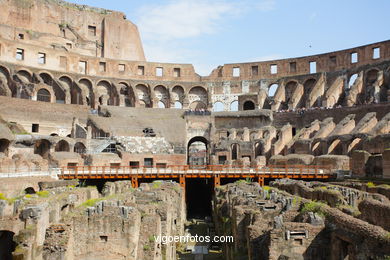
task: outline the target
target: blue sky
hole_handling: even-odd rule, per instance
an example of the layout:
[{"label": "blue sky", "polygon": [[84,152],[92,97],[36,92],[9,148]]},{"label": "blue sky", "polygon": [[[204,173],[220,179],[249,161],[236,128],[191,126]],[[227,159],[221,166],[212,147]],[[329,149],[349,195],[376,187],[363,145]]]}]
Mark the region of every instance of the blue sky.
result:
[{"label": "blue sky", "polygon": [[128,19],[137,24],[140,31],[146,57],[148,61],[187,63],[193,64],[197,73],[201,75],[208,75],[214,67],[228,63],[235,63],[304,56],[338,50],[390,39],[390,0],[234,0],[132,0],[69,0],[71,2],[125,12]]}]

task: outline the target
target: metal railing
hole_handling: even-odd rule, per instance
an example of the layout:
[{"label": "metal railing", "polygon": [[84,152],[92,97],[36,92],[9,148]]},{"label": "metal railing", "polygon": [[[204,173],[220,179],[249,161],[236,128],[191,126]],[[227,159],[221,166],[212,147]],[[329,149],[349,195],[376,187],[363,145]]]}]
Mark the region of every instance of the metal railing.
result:
[{"label": "metal railing", "polygon": [[238,167],[219,165],[209,165],[202,168],[193,168],[187,165],[171,165],[163,168],[142,166],[141,167],[133,166],[73,166],[61,168],[61,174],[64,175],[122,175],[153,175],[157,174],[168,175],[188,175],[201,174],[214,175],[227,174],[256,175],[267,175],[271,174],[284,175],[328,175],[332,173],[329,167],[317,166],[296,165],[280,166],[274,166],[272,165],[260,168],[252,168]]},{"label": "metal railing", "polygon": [[5,171],[6,170],[0,171],[0,178],[11,178],[30,177],[46,177],[48,176],[53,178],[58,179],[58,176],[62,173],[61,168],[49,168],[48,170],[32,169],[16,169]]}]

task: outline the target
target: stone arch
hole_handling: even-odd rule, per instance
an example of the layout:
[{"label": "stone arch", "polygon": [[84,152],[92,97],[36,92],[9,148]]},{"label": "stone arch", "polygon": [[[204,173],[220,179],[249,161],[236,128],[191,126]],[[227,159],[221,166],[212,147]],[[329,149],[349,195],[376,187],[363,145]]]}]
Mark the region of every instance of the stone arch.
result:
[{"label": "stone arch", "polygon": [[256,142],[254,146],[254,150],[255,156],[254,158],[258,158],[256,157],[261,156],[265,155],[262,153],[264,152],[263,149],[264,151],[263,144],[260,142]]},{"label": "stone arch", "polygon": [[86,105],[88,105],[93,108],[95,107],[95,95],[93,90],[93,86],[92,81],[86,78],[83,78],[79,80],[78,84],[73,84],[74,91],[75,97],[73,94],[75,102],[76,101],[78,101],[79,102],[75,104]]},{"label": "stone arch", "polygon": [[294,80],[291,80],[287,82],[285,86],[285,99],[283,103],[282,101],[282,109],[286,109],[285,110],[289,108],[288,105],[292,98],[295,91],[298,86],[298,82]]},{"label": "stone arch", "polygon": [[339,155],[343,155],[342,143],[340,139],[336,139],[332,141],[328,148],[328,154]]},{"label": "stone arch", "polygon": [[378,80],[379,76],[379,70],[375,68],[371,68],[373,69],[368,70],[365,75],[365,79],[364,81],[365,83],[363,87],[363,90],[359,96],[359,101],[362,103],[370,103],[374,101],[375,90],[374,85],[377,80]]},{"label": "stone arch", "polygon": [[[208,103],[208,94],[206,89],[200,86],[195,86],[190,89],[188,93],[189,93],[188,95],[189,103],[192,104],[196,102],[199,102],[196,104],[204,104],[206,110]],[[192,108],[194,107],[193,105]],[[190,106],[191,108],[191,105]]]},{"label": "stone arch", "polygon": [[215,112],[219,112],[224,111],[224,104],[222,102],[218,101],[214,103],[213,106],[213,111]]},{"label": "stone arch", "polygon": [[243,104],[243,110],[255,110],[255,106],[254,102],[250,100],[246,100]]},{"label": "stone arch", "polygon": [[268,93],[267,93],[269,97],[274,97],[278,88],[279,88],[279,84],[275,83],[273,83],[269,85],[268,89]]},{"label": "stone arch", "polygon": [[235,143],[231,145],[231,159],[233,160],[237,160],[239,157],[239,153],[240,145],[236,143]]},{"label": "stone arch", "polygon": [[171,93],[171,100],[174,101],[179,101],[182,105],[185,95],[184,88],[181,86],[179,85],[177,85],[173,87]]},{"label": "stone arch", "polygon": [[375,68],[373,68],[369,70],[365,73],[366,79],[365,78],[366,84],[373,84],[378,78],[379,70]]},{"label": "stone arch", "polygon": [[[164,108],[168,108],[170,104],[169,95],[168,89],[164,86],[163,85],[159,85],[154,88],[154,94],[159,104],[160,101],[164,106]],[[161,108],[163,107],[158,106]]]},{"label": "stone arch", "polygon": [[34,154],[38,154],[42,156],[43,158],[47,159],[50,151],[51,145],[50,141],[49,141],[46,139],[40,139],[35,142],[34,149]]},{"label": "stone arch", "polygon": [[191,103],[189,107],[192,110],[197,110],[202,109],[206,110],[207,109],[207,105],[201,101],[195,101]]},{"label": "stone arch", "polygon": [[17,71],[15,75],[16,75],[20,82],[21,83],[32,83],[32,73],[27,70],[23,69],[18,71]]},{"label": "stone arch", "polygon": [[352,151],[357,150],[361,150],[363,147],[362,139],[360,138],[356,138],[352,140],[348,146],[347,151],[347,152],[349,155]]},{"label": "stone arch", "polygon": [[74,146],[74,151],[75,153],[84,154],[86,153],[86,145],[85,147],[84,143],[80,142],[77,142]]},{"label": "stone arch", "polygon": [[347,89],[349,89],[353,86],[356,81],[358,77],[358,74],[356,73],[354,74],[352,74],[349,78],[348,82]]},{"label": "stone arch", "polygon": [[[311,94],[317,82],[318,81],[314,78],[310,78],[306,80],[303,85],[304,87],[304,95],[302,99],[303,101],[301,105],[302,106],[303,106],[307,105],[303,103],[308,100],[309,100]],[[320,103],[317,101],[319,100],[315,101],[313,105],[315,106]]]},{"label": "stone arch", "polygon": [[45,88],[40,88],[37,92],[37,101],[47,102],[51,102],[51,95],[50,91]]},{"label": "stone arch", "polygon": [[0,65],[0,77],[5,77],[8,81],[10,78],[10,73],[9,69],[5,67]]},{"label": "stone arch", "polygon": [[150,91],[148,87],[146,85],[142,84],[137,84],[135,88],[136,90],[136,95],[138,99],[139,103],[141,107],[152,107],[152,104],[150,95]]},{"label": "stone arch", "polygon": [[127,107],[135,107],[135,95],[132,87],[128,85],[128,84],[124,82],[120,82],[119,84],[120,94],[124,96],[124,105]]},{"label": "stone arch", "polygon": [[43,81],[43,83],[51,87],[54,93],[55,101],[57,103],[65,104],[66,95],[65,90],[56,82],[51,74],[46,72],[41,72],[39,75],[40,77]]},{"label": "stone arch", "polygon": [[0,139],[0,153],[5,153],[3,154],[8,155],[9,145],[10,147],[10,141],[7,139]]},{"label": "stone arch", "polygon": [[167,108],[165,103],[162,101],[158,101],[157,106],[159,108]]},{"label": "stone arch", "polygon": [[16,96],[16,89],[10,87],[10,75],[9,71],[6,67],[0,66],[0,96]]},{"label": "stone arch", "polygon": [[55,151],[58,152],[69,152],[70,150],[70,146],[68,142],[64,140],[60,140],[55,146]]},{"label": "stone arch", "polygon": [[174,104],[174,108],[178,109],[182,109],[183,108],[183,104],[179,101],[175,101]]},{"label": "stone arch", "polygon": [[[70,90],[70,103],[73,104],[82,105],[84,104],[83,99],[83,92],[81,87],[79,86],[84,83],[81,82],[89,82],[86,80],[80,80],[79,84],[73,84],[72,82],[68,82],[68,80],[65,80],[66,84],[69,84]],[[61,80],[63,77],[60,79]]]},{"label": "stone arch", "polygon": [[[191,166],[197,165],[204,166],[208,164],[209,159],[208,158],[208,149],[209,143],[207,139],[205,137],[201,136],[195,136],[188,141],[187,148],[187,159],[188,165],[193,165]],[[196,146],[195,147],[194,151],[190,148],[194,146]],[[206,150],[198,150],[204,148]]]},{"label": "stone arch", "polygon": [[321,144],[321,142],[319,141],[313,144],[311,149],[312,155],[317,156],[322,155]]},{"label": "stone arch", "polygon": [[235,100],[231,102],[230,107],[230,111],[238,111],[239,109],[238,110],[239,105],[238,100]]},{"label": "stone arch", "polygon": [[97,83],[95,90],[95,93],[99,101],[100,106],[101,105],[106,105],[115,106],[119,105],[118,98],[114,86],[109,82],[105,80],[102,80]]}]

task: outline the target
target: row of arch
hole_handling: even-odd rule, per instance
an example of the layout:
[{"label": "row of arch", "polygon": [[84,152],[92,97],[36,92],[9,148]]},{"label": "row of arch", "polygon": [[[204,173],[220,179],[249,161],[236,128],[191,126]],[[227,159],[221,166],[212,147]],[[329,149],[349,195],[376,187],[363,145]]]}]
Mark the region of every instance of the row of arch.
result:
[{"label": "row of arch", "polygon": [[184,104],[191,108],[207,108],[208,104],[208,92],[203,86],[195,86],[190,88],[187,93],[182,85],[176,85],[170,88],[160,84],[152,87],[145,83],[139,82],[134,84],[134,87],[126,82],[112,83],[107,80],[100,80],[94,86],[91,80],[84,78],[74,81],[68,76],[62,76],[57,79],[47,72],[42,72],[38,74],[34,74],[24,69],[17,71],[12,77],[7,68],[0,66],[0,80],[2,81],[0,95],[31,99],[35,99],[39,101],[57,103],[84,105],[88,105],[94,108],[98,105],[103,105],[136,107],[183,108]]},{"label": "row of arch", "polygon": [[[86,78],[82,78],[77,81],[72,80],[68,75],[61,76],[57,79],[48,72],[43,72],[36,74],[30,72],[26,69],[19,70],[12,76],[7,68],[0,66],[0,80],[8,84],[0,84],[0,95],[31,99],[46,102],[83,105],[88,105],[95,109],[99,105],[103,105],[137,107],[143,107],[207,109],[209,105],[209,95],[207,89],[201,86],[195,86],[186,91],[181,85],[176,85],[170,88],[160,84],[152,87],[145,83],[139,82],[134,83],[133,86],[126,82],[112,83],[107,80],[100,80],[94,85],[90,79]],[[310,77],[302,83],[303,94],[298,97],[294,97],[295,90],[302,84],[295,80],[289,80],[281,86],[279,82],[273,82],[268,85],[266,93],[268,101],[260,104],[260,108],[268,109],[271,108],[271,104],[277,97],[279,92],[283,91],[284,97],[280,105],[277,110],[287,109],[289,103],[293,99],[298,98],[295,108],[307,107],[307,102],[313,89],[320,79]],[[380,69],[373,68],[364,72],[364,85],[366,86],[358,98],[358,103],[364,103],[364,97],[371,95],[369,86],[378,80]],[[358,78],[358,74],[352,72],[346,75],[345,91],[351,88]],[[222,102],[218,101],[212,105],[214,111],[221,111],[225,110]],[[238,111],[238,105],[236,100],[229,105],[230,111]],[[387,101],[387,94],[385,89],[380,93],[380,101]],[[317,107],[321,106],[321,97],[320,97],[310,106]]]},{"label": "row of arch", "polygon": [[81,154],[85,154],[87,151],[85,144],[81,142],[77,142],[73,145],[73,149],[71,151],[71,146],[69,142],[63,139],[58,142],[54,144],[52,144],[49,140],[45,139],[40,139],[35,142],[34,147],[34,154],[38,154],[42,156],[43,158],[47,158],[49,154],[53,147],[55,152],[73,152]]},{"label": "row of arch", "polygon": [[[34,142],[34,153],[40,155],[46,159],[51,149],[54,148],[55,153],[56,152],[71,152],[71,145],[69,142],[63,139],[53,144],[49,140],[45,139],[41,139]],[[9,148],[11,144],[11,141],[3,138],[4,139],[0,139],[0,153],[5,153],[3,154],[8,155]],[[87,150],[85,144],[82,142],[77,142],[73,145],[73,149],[72,151],[81,154],[85,154]]]}]

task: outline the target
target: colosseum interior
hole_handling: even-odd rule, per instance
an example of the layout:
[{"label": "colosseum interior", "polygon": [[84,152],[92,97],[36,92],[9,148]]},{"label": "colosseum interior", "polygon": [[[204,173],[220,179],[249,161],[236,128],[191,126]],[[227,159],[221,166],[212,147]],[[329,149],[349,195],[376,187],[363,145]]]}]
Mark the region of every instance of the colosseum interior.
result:
[{"label": "colosseum interior", "polygon": [[[260,62],[225,64],[216,68],[207,76],[198,75],[191,64],[156,63],[146,61],[137,26],[127,19],[124,13],[54,0],[2,0],[0,6],[3,10],[0,16],[0,260],[56,260],[91,259],[172,260],[176,259],[281,260],[385,260],[390,258],[390,40],[318,55]],[[185,236],[189,235],[222,236],[234,238],[227,243],[209,242],[185,243],[177,242],[161,243],[156,236]]]}]

